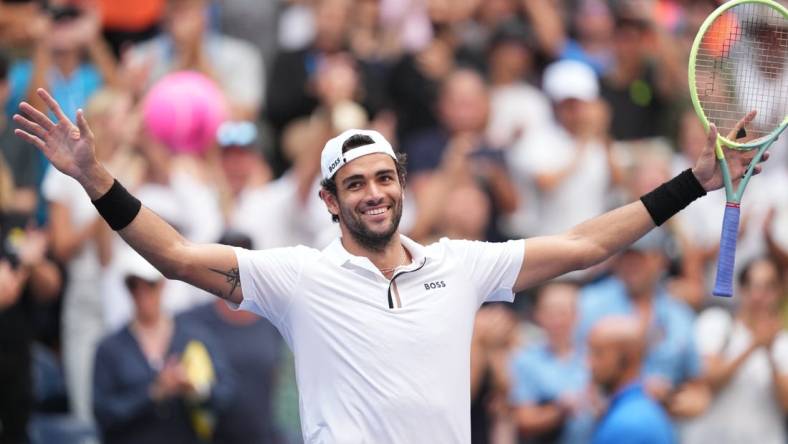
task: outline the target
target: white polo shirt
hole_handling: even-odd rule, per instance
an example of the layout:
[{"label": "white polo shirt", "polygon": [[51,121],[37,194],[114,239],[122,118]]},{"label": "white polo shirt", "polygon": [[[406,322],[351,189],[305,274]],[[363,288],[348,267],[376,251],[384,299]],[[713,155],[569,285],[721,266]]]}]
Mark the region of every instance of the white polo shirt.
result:
[{"label": "white polo shirt", "polygon": [[353,256],[344,249],[339,238],[322,251],[301,246],[255,251],[236,249],[244,298],[239,308],[267,317],[280,331],[294,353],[304,441],[308,443],[470,443],[470,348],[475,313],[484,301],[512,301],[512,289],[523,261],[524,241],[490,243],[444,239],[425,247],[403,236],[402,242],[414,259],[412,264],[398,268],[391,282],[365,257]]}]

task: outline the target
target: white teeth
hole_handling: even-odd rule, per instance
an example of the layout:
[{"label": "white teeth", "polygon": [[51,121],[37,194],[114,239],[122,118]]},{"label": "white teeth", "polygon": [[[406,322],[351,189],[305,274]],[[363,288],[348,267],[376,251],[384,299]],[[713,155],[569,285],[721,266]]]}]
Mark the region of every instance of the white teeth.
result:
[{"label": "white teeth", "polygon": [[384,207],[382,208],[372,209],[365,212],[365,214],[370,215],[376,215],[383,214],[386,210],[386,208]]}]

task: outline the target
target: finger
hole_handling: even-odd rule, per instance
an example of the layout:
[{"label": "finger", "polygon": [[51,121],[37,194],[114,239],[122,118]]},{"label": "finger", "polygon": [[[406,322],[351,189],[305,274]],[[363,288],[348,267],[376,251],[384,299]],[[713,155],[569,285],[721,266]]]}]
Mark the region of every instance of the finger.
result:
[{"label": "finger", "polygon": [[769,151],[765,151],[762,156],[760,160],[759,159],[759,163],[768,160],[770,156],[770,152]]},{"label": "finger", "polygon": [[708,130],[706,144],[707,149],[711,149],[713,150],[716,146],[717,139],[718,135],[718,131],[716,125],[713,123],[711,123]]},{"label": "finger", "polygon": [[27,142],[36,146],[40,150],[46,154],[48,151],[46,144],[39,138],[23,130],[19,129],[15,129],[14,134]]},{"label": "finger", "polygon": [[83,109],[77,109],[77,125],[83,138],[93,139],[93,134],[84,115]]},{"label": "finger", "polygon": [[20,110],[34,121],[45,129],[45,130],[50,131],[56,126],[46,115],[26,102],[20,102]]},{"label": "finger", "polygon": [[757,110],[752,110],[739,120],[735,126],[731,130],[726,137],[730,140],[735,140],[739,138],[738,135],[741,130],[752,121],[757,113]]},{"label": "finger", "polygon": [[59,104],[55,100],[46,90],[42,88],[38,88],[36,92],[41,99],[46,103],[50,110],[54,113],[57,118],[59,122],[64,122],[71,123],[70,119],[66,116]]},{"label": "finger", "polygon": [[46,138],[47,131],[38,124],[31,121],[16,113],[13,117],[13,121],[23,128],[28,132],[37,136],[42,139]]}]

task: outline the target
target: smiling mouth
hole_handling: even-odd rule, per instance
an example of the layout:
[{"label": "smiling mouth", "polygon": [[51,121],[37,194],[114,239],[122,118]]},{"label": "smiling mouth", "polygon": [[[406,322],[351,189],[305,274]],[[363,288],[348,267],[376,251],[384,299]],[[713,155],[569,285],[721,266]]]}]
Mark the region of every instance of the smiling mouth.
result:
[{"label": "smiling mouth", "polygon": [[369,216],[373,216],[380,215],[386,213],[389,209],[389,207],[381,207],[377,208],[374,208],[363,211],[363,214]]}]

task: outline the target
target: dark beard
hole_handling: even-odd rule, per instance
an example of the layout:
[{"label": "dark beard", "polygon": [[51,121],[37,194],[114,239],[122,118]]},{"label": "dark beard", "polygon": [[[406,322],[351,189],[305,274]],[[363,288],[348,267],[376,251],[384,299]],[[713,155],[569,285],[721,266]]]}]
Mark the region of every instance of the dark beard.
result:
[{"label": "dark beard", "polygon": [[392,223],[388,230],[380,233],[369,230],[358,215],[351,209],[345,208],[340,203],[340,218],[344,223],[353,239],[366,249],[375,252],[382,252],[390,242],[399,225],[402,213],[402,199],[392,205]]}]

